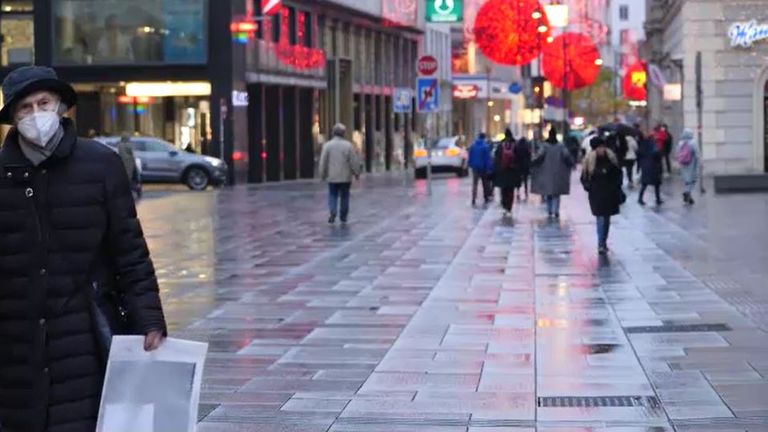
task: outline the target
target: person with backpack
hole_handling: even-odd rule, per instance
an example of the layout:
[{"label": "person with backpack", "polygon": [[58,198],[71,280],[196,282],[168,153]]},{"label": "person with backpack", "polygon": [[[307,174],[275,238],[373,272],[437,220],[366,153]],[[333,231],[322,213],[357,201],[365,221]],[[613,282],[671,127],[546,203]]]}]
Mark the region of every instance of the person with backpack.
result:
[{"label": "person with backpack", "polygon": [[662,182],[662,155],[657,146],[654,134],[647,137],[641,137],[637,154],[638,162],[638,168],[641,173],[641,188],[638,199],[638,203],[642,206],[645,206],[644,195],[648,186],[653,186],[655,193],[657,206],[663,205],[660,189]]},{"label": "person with backpack", "polygon": [[505,138],[497,147],[494,160],[494,180],[495,184],[501,191],[501,200],[505,218],[511,214],[514,201],[515,190],[519,187],[521,181],[518,163],[518,148],[511,131],[508,128],[505,132]]},{"label": "person with backpack", "polygon": [[681,137],[681,140],[677,148],[676,159],[681,168],[681,175],[684,185],[684,190],[683,197],[685,205],[692,205],[695,203],[692,197],[693,190],[698,181],[698,175],[700,154],[697,143],[694,138],[694,132],[690,129],[685,129]]},{"label": "person with backpack", "polygon": [[585,158],[581,178],[581,183],[588,194],[591,211],[596,218],[598,245],[599,254],[604,255],[608,252],[607,242],[610,229],[611,217],[619,214],[621,205],[625,202],[626,196],[622,190],[622,172],[617,157],[612,150],[608,149],[607,144],[602,137],[595,137],[590,143],[593,149]]},{"label": "person with backpack", "polygon": [[549,137],[542,148],[532,161],[532,166],[535,167],[532,185],[532,192],[541,195],[546,201],[549,218],[560,218],[560,196],[570,194],[571,170],[575,163],[566,147],[557,141],[557,133],[554,127],[550,131]]},{"label": "person with backpack", "polygon": [[470,147],[468,165],[472,172],[472,206],[475,207],[479,187],[479,183],[482,183],[483,195],[486,204],[488,203],[491,195],[490,189],[491,185],[489,181],[489,175],[493,168],[491,164],[491,148],[487,141],[485,133],[480,133],[477,138]]},{"label": "person with backpack", "polygon": [[521,182],[517,190],[517,196],[519,200],[521,197],[520,188],[523,188],[525,199],[527,201],[529,197],[529,181],[532,157],[531,144],[525,138],[521,138],[517,143],[518,149],[518,168],[520,175]]}]

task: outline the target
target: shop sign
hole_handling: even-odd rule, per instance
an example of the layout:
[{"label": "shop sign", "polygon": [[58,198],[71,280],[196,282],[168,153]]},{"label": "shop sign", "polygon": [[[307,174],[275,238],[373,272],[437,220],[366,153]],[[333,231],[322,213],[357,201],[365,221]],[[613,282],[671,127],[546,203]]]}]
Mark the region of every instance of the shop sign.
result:
[{"label": "shop sign", "polygon": [[479,86],[472,84],[454,84],[453,87],[453,97],[457,99],[473,99],[477,97],[479,92]]},{"label": "shop sign", "polygon": [[750,48],[757,42],[768,39],[768,24],[758,24],[756,20],[752,20],[747,22],[738,22],[731,25],[729,32],[729,36],[731,39],[731,46],[736,47],[740,46],[746,48]]},{"label": "shop sign", "polygon": [[460,23],[463,19],[463,0],[427,0],[426,15],[426,21],[434,23]]},{"label": "shop sign", "polygon": [[682,100],[682,88],[681,84],[677,83],[671,84],[666,84],[663,89],[663,97],[665,101],[678,101]]},{"label": "shop sign", "polygon": [[232,107],[247,107],[249,104],[249,97],[247,92],[243,91],[233,90],[232,93]]},{"label": "shop sign", "polygon": [[272,16],[277,14],[280,10],[282,6],[282,0],[261,0],[261,8],[263,16]]}]

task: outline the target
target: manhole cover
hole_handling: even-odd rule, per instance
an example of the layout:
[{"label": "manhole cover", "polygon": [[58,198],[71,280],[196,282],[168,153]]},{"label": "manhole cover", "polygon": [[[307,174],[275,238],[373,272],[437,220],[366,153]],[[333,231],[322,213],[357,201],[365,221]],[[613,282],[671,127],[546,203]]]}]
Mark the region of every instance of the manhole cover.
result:
[{"label": "manhole cover", "polygon": [[658,399],[654,396],[609,396],[593,397],[571,396],[555,396],[551,397],[538,397],[538,407],[639,407],[643,407],[656,408],[660,406]]},{"label": "manhole cover", "polygon": [[626,333],[631,334],[654,333],[679,333],[702,332],[716,332],[731,331],[732,329],[728,326],[724,324],[681,324],[679,325],[645,326],[637,327],[626,327],[625,329]]}]

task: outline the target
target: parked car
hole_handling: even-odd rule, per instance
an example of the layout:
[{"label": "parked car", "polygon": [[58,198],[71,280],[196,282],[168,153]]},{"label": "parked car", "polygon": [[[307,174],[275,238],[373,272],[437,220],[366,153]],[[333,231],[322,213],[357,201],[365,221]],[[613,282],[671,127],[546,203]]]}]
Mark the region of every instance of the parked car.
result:
[{"label": "parked car", "polygon": [[[460,145],[460,136],[442,138],[436,141],[432,147],[432,161],[431,163],[433,172],[454,172],[460,177],[464,177],[468,175],[468,153],[466,149]],[[427,168],[429,160],[429,152],[423,141],[417,145],[414,154],[415,177],[419,178],[425,178],[427,174]]]},{"label": "parked car", "polygon": [[[184,152],[168,142],[154,137],[134,136],[130,141],[134,149],[135,154],[140,161],[142,166],[141,179],[143,183],[181,183],[193,190],[201,191],[206,189],[210,186],[219,186],[225,183],[227,178],[228,168],[225,162],[219,159],[207,156]],[[116,149],[121,137],[109,137],[97,137],[96,139]]]}]

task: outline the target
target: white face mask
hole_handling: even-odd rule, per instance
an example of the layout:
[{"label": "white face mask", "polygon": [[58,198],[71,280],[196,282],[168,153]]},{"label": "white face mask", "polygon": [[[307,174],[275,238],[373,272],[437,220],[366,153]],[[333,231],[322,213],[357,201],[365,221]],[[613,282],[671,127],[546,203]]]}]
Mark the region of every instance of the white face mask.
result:
[{"label": "white face mask", "polygon": [[25,137],[28,141],[44,148],[56,133],[59,127],[61,119],[57,108],[53,111],[40,111],[24,118],[18,122],[17,128],[20,134]]}]

